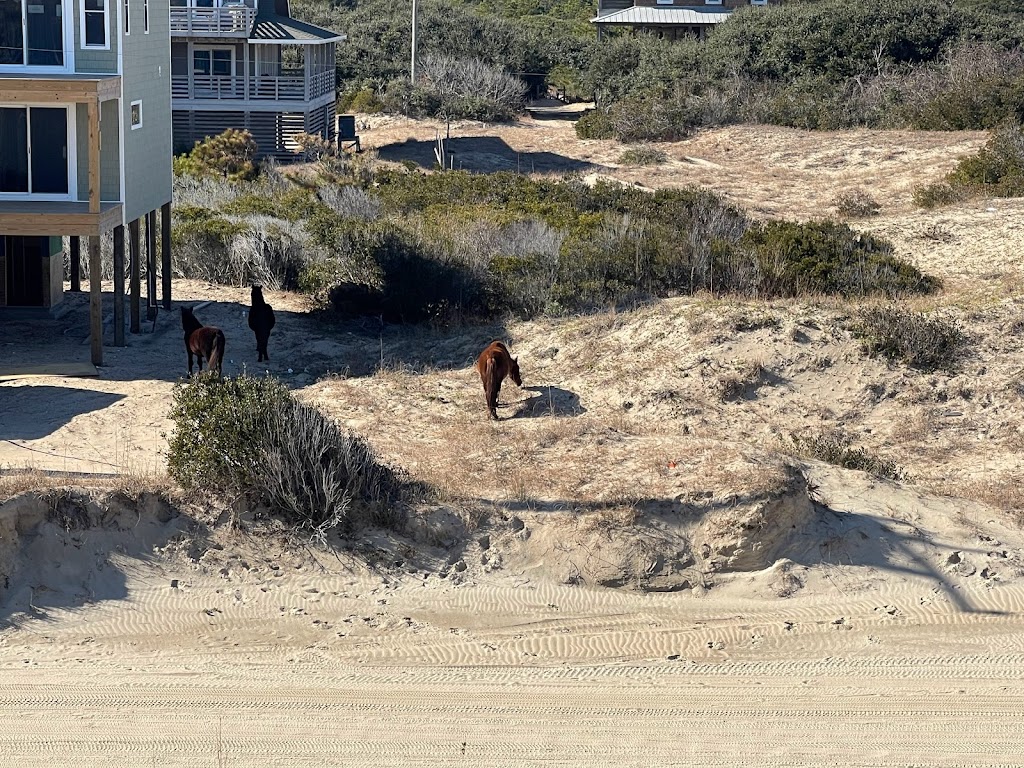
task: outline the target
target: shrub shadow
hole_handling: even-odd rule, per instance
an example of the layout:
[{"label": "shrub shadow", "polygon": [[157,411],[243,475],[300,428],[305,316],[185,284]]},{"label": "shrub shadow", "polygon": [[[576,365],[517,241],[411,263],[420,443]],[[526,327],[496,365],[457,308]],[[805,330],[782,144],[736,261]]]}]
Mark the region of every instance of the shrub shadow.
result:
[{"label": "shrub shadow", "polygon": [[570,390],[554,386],[523,386],[521,390],[530,393],[525,400],[515,403],[516,411],[511,417],[533,418],[547,416],[576,416],[586,413],[586,409],[582,406],[578,395]]},{"label": "shrub shadow", "polygon": [[[514,149],[501,138],[494,136],[454,137],[445,141],[446,153],[454,169],[483,173],[501,171],[515,171],[521,173],[558,173],[595,171],[605,167],[599,165],[550,152],[521,152]],[[385,145],[378,149],[379,159],[395,162],[411,161],[423,169],[431,169],[437,166],[436,141],[407,140],[403,142]]]}]

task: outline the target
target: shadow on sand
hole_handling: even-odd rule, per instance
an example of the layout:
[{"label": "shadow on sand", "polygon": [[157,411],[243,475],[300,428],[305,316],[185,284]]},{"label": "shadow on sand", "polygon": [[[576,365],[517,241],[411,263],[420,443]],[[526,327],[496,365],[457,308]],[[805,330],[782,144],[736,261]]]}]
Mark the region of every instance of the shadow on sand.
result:
[{"label": "shadow on sand", "polygon": [[[475,137],[454,137],[446,140],[445,147],[453,169],[477,172],[512,171],[519,173],[551,173],[588,172],[603,169],[602,166],[550,152],[518,152],[497,136],[479,136]],[[379,159],[397,162],[410,161],[425,169],[435,168],[437,161],[435,154],[436,142],[408,139],[404,142],[386,145],[378,149]]]}]

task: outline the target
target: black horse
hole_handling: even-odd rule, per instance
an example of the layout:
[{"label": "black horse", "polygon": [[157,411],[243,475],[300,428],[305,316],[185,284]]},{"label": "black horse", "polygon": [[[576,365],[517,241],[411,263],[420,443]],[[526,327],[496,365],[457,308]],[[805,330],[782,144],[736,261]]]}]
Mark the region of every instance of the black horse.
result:
[{"label": "black horse", "polygon": [[269,359],[267,348],[270,333],[276,322],[272,307],[265,300],[262,293],[262,286],[254,285],[251,292],[252,304],[248,319],[248,324],[255,334],[259,363]]}]

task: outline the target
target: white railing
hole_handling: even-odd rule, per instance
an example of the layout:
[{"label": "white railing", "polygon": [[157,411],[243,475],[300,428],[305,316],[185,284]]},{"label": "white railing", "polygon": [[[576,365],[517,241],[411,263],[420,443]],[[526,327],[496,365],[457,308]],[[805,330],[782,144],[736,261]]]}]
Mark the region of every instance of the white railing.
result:
[{"label": "white railing", "polygon": [[240,76],[194,75],[176,75],[172,77],[172,97],[181,99],[218,100],[290,101],[305,102],[334,92],[335,74],[332,70],[310,74],[308,92],[306,86],[306,78],[302,75],[280,76],[255,76],[248,78]]},{"label": "white railing", "polygon": [[190,36],[195,35],[207,35],[227,37],[247,37],[251,31],[256,15],[256,9],[240,4],[227,7],[208,8],[170,7],[170,30],[172,35]]}]

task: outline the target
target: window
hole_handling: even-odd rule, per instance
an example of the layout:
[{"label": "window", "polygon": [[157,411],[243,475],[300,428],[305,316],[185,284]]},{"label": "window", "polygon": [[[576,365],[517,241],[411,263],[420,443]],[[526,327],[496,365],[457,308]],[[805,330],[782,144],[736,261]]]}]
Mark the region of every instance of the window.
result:
[{"label": "window", "polygon": [[70,166],[68,132],[68,110],[63,107],[1,107],[0,112],[0,143],[5,149],[0,155],[0,193],[66,196],[69,191],[69,170]]},{"label": "window", "polygon": [[674,4],[674,0],[656,0],[656,4],[659,5],[672,5]]},{"label": "window", "polygon": [[98,48],[109,49],[109,42],[107,33],[108,25],[108,0],[82,0],[82,16],[84,20],[82,27],[82,48]]},{"label": "window", "polygon": [[131,130],[135,130],[142,127],[143,123],[142,118],[142,100],[132,101],[130,105],[130,114]]},{"label": "window", "polygon": [[200,75],[229,76],[233,75],[233,50],[228,48],[203,49],[195,48],[193,54],[193,73]]},{"label": "window", "polygon": [[125,36],[130,35],[130,21],[129,4],[129,0],[123,0],[124,31]]},{"label": "window", "polygon": [[722,0],[705,0],[705,5],[720,5],[722,4]]},{"label": "window", "polygon": [[144,34],[149,34],[150,30],[149,25],[149,10],[148,8],[149,0],[143,0],[144,24]]},{"label": "window", "polygon": [[768,5],[768,0],[750,0],[750,4],[756,6],[764,6]]},{"label": "window", "polygon": [[0,65],[31,66],[64,66],[64,17],[62,0],[0,0]]}]

